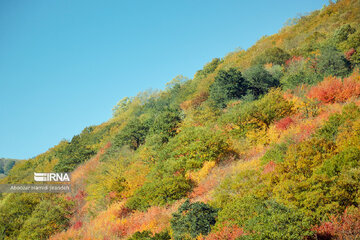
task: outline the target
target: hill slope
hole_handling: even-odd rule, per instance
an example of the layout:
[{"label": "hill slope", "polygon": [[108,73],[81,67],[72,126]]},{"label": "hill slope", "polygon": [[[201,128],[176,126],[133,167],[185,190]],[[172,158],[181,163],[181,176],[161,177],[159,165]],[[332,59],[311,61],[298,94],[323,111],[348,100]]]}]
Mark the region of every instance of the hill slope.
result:
[{"label": "hill slope", "polygon": [[360,63],[360,2],[356,0],[342,0],[298,19],[294,19],[275,35],[264,37],[248,50],[234,52],[221,59],[214,59],[197,72],[192,80],[178,77],[169,82],[165,91],[143,92],[134,97],[124,98],[115,106],[113,118],[103,124],[86,128],[70,141],[63,141],[39,156],[15,165],[1,183],[33,183],[33,172],[71,172],[72,193],[65,195],[37,194],[1,194],[0,215],[0,236],[5,239],[234,239],[354,239],[360,235],[360,180],[360,76],[358,68]]}]

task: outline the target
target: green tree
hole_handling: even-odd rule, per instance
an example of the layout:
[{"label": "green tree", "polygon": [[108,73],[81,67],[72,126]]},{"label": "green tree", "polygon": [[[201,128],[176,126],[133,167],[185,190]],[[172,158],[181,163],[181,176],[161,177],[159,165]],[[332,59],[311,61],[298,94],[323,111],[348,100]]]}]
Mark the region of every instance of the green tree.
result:
[{"label": "green tree", "polygon": [[17,238],[24,223],[27,219],[32,213],[35,208],[40,201],[39,196],[35,194],[25,193],[19,194],[10,194],[5,197],[1,202],[0,209],[0,226],[4,227],[2,235],[11,239],[17,239]]},{"label": "green tree", "polygon": [[277,47],[272,47],[274,48],[269,48],[265,50],[265,52],[258,56],[253,60],[252,65],[258,65],[258,64],[262,65],[268,63],[277,64],[275,65],[280,65],[284,64],[286,60],[288,60],[291,56],[286,52],[282,49]]},{"label": "green tree", "polygon": [[313,68],[311,68],[311,64],[310,61],[305,60],[301,60],[292,62],[288,67],[284,75],[281,79],[281,83],[285,89],[292,89],[302,84],[311,85],[312,85],[320,81],[321,79],[320,75],[315,72]]},{"label": "green tree", "polygon": [[131,103],[133,99],[128,97],[123,97],[125,98],[121,99],[113,109],[113,116],[115,117],[125,112],[129,107],[129,106]]},{"label": "green tree", "polygon": [[148,120],[143,120],[143,121],[139,118],[132,118],[128,123],[115,138],[114,140],[114,144],[119,147],[123,146],[124,145],[129,145],[131,149],[136,150],[139,146],[145,142],[146,135],[148,134],[150,126],[150,121]]},{"label": "green tree", "polygon": [[262,65],[256,65],[249,68],[249,69],[244,72],[244,76],[248,83],[248,84],[249,91],[253,96],[258,97],[266,93],[270,90],[270,88],[279,86],[279,79],[274,78]]},{"label": "green tree", "polygon": [[338,44],[347,40],[349,36],[355,32],[356,30],[349,25],[351,24],[346,24],[340,27],[334,32],[332,37],[331,37],[330,41],[334,42],[334,44]]},{"label": "green tree", "polygon": [[64,149],[60,150],[56,153],[60,160],[54,167],[54,171],[59,172],[69,172],[75,169],[79,164],[89,160],[92,156],[96,154],[96,150],[90,146],[97,141],[93,137],[93,127],[89,127],[84,129],[80,135],[74,136],[70,142],[65,145]]},{"label": "green tree", "polygon": [[171,220],[171,225],[174,235],[174,240],[180,240],[192,238],[196,238],[199,234],[206,235],[211,231],[211,227],[216,223],[216,219],[218,210],[204,203],[200,202],[191,203],[187,199],[179,208],[177,212],[173,214],[173,218]]},{"label": "green tree", "polygon": [[321,49],[321,54],[318,59],[317,66],[317,70],[318,70],[320,74],[324,75],[325,77],[330,75],[343,77],[347,75],[349,73],[350,69],[350,65],[348,61],[345,57],[344,54],[339,51],[334,47],[330,45],[331,46],[326,46]]},{"label": "green tree", "polygon": [[230,68],[229,70],[220,70],[218,74],[216,75],[214,83],[210,87],[210,99],[216,107],[222,108],[226,107],[226,103],[230,100],[240,98],[246,94],[248,86],[240,71],[239,71],[234,68]]},{"label": "green tree", "polygon": [[69,226],[71,213],[71,209],[72,203],[60,198],[53,201],[49,200],[44,200],[39,203],[36,207],[31,215],[25,222],[18,237],[19,240],[44,240],[49,238],[53,234],[57,232],[61,231],[65,229]]}]

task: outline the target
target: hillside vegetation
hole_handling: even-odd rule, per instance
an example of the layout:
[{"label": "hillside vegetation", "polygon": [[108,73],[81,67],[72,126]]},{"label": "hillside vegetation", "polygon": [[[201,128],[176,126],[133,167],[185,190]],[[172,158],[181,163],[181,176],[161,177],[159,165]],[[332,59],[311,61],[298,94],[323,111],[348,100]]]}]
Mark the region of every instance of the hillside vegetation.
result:
[{"label": "hillside vegetation", "polygon": [[6,176],[14,165],[21,160],[16,159],[4,158],[0,158],[0,178],[2,178]]},{"label": "hillside vegetation", "polygon": [[277,34],[263,37],[251,48],[230,53],[222,59],[216,58],[209,62],[190,79],[179,76],[168,83],[165,90],[140,92],[137,96],[124,98],[113,108],[113,117],[102,125],[88,127],[69,141],[63,141],[39,156],[16,164],[1,183],[33,183],[33,172],[71,172],[72,194],[2,194],[0,206],[0,239],[158,239],[204,239],[208,240],[233,239],[360,239],[360,35],[360,0],[340,0],[305,16],[289,20]]}]

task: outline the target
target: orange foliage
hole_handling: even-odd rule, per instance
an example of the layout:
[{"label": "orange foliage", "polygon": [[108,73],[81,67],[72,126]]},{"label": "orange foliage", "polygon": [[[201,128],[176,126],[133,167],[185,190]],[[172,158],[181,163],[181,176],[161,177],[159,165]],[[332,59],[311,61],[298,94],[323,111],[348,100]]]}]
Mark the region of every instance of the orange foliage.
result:
[{"label": "orange foliage", "polygon": [[243,229],[235,225],[233,226],[225,226],[219,231],[212,233],[211,233],[204,239],[209,240],[234,240],[241,236],[245,235]]},{"label": "orange foliage", "polygon": [[318,85],[311,88],[308,94],[309,97],[316,99],[324,103],[344,102],[352,97],[356,97],[360,96],[360,76],[358,71],[354,71],[352,75],[342,81],[340,78],[333,77],[331,76],[326,78],[320,83]]},{"label": "orange foliage", "polygon": [[348,239],[359,239],[360,235],[360,211],[358,208],[355,212],[349,213],[347,209],[342,216],[338,217],[334,216],[330,217],[330,221],[324,222],[319,226],[314,227],[313,229],[316,233],[318,239],[322,240],[333,239],[345,240]]},{"label": "orange foliage", "polygon": [[275,123],[277,129],[281,130],[285,130],[295,121],[290,117],[286,117],[282,119]]},{"label": "orange foliage", "polygon": [[96,170],[97,166],[98,166],[100,157],[105,153],[108,148],[110,148],[111,144],[109,141],[104,147],[100,149],[98,153],[92,158],[88,161],[78,167],[72,172],[71,177],[71,185],[72,189],[77,189],[83,187],[86,180],[86,176],[88,176],[90,172]]},{"label": "orange foliage", "polygon": [[185,101],[184,102],[180,104],[181,109],[186,110],[190,108],[194,108],[200,106],[202,102],[206,101],[210,93],[202,91],[196,96],[193,99]]}]

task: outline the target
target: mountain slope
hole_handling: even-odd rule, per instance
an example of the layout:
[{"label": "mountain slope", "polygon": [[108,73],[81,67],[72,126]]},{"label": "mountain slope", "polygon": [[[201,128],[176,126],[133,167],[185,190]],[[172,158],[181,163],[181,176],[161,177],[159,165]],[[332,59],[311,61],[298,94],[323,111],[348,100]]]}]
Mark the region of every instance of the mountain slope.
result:
[{"label": "mountain slope", "polygon": [[114,108],[114,117],[103,124],[86,128],[70,141],[63,141],[46,152],[32,159],[16,164],[2,183],[33,183],[33,172],[72,172],[72,193],[65,195],[37,194],[2,194],[0,208],[0,236],[6,239],[186,239],[355,239],[359,234],[359,220],[360,186],[359,182],[360,152],[360,77],[358,68],[360,63],[360,1],[342,0],[300,18],[294,19],[276,34],[260,39],[251,49],[233,52],[221,59],[214,59],[197,72],[192,80],[178,76],[169,83],[164,91],[151,91],[140,93],[136,96],[122,99]]}]

